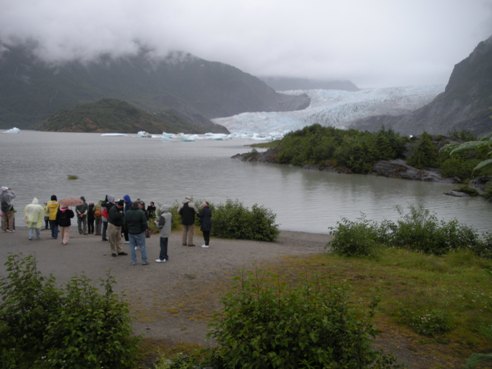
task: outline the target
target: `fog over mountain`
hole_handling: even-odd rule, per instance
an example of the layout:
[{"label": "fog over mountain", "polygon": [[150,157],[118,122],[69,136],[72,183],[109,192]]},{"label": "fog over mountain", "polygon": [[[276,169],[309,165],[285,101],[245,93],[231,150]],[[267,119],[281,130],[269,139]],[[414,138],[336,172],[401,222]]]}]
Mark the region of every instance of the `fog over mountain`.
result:
[{"label": "fog over mountain", "polygon": [[0,44],[9,47],[31,43],[33,54],[45,61],[56,64],[75,61],[87,62],[109,57],[135,56],[143,47],[162,57],[175,50],[187,52],[209,61],[217,61],[234,66],[247,73],[257,76],[288,77],[331,80],[348,80],[363,88],[414,85],[445,84],[457,60],[462,60],[477,43],[489,36],[492,25],[492,0],[334,0],[268,0],[186,0],[172,1],[150,0],[0,0]]},{"label": "fog over mountain", "polygon": [[259,79],[232,66],[223,63],[206,61],[187,53],[172,53],[163,58],[156,58],[150,51],[142,50],[137,55],[115,58],[108,56],[84,63],[77,61],[66,62],[59,64],[50,64],[40,59],[31,52],[31,48],[25,47],[9,47],[0,59],[0,127],[7,128],[15,125],[21,128],[35,128],[49,116],[59,111],[109,98],[124,101],[151,114],[165,113],[181,119],[182,123],[189,125],[184,131],[188,132],[198,123],[214,132],[224,132],[215,128],[208,118],[232,115],[247,111],[280,111],[300,109],[309,105],[309,99],[305,96],[298,96],[279,94]]}]

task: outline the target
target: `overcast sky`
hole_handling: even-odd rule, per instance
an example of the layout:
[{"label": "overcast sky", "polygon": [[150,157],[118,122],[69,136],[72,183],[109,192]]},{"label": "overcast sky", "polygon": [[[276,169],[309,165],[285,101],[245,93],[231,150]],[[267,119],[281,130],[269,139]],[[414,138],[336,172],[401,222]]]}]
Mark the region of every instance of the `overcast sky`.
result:
[{"label": "overcast sky", "polygon": [[348,79],[361,87],[371,87],[434,84],[446,84],[454,65],[469,55],[478,43],[492,35],[492,0],[206,0],[0,0],[0,42],[6,45],[33,40],[38,42],[37,55],[51,61],[78,59],[89,60],[102,53],[111,53],[116,56],[135,52],[142,43],[164,55],[169,49],[186,51],[204,59],[228,63],[256,76],[286,76],[331,79]]}]

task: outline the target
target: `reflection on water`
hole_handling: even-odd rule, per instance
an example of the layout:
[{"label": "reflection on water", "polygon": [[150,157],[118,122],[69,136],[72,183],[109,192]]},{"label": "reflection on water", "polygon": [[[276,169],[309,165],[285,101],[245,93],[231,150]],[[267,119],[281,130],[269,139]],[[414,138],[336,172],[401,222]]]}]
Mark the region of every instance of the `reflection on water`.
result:
[{"label": "reflection on water", "polygon": [[[206,199],[214,203],[221,203],[228,199],[238,200],[249,207],[256,203],[271,209],[276,215],[281,229],[326,233],[343,217],[354,220],[364,214],[372,220],[395,219],[399,217],[396,206],[423,205],[445,220],[456,218],[482,232],[491,231],[490,217],[492,205],[482,199],[470,198],[456,198],[442,195],[453,186],[370,176],[337,174],[284,166],[241,162],[230,158],[234,153],[250,151],[245,140],[178,142],[139,138],[134,135],[123,137],[103,137],[98,134],[33,132],[24,131],[17,135],[0,134],[0,161],[1,175],[0,184],[12,187],[17,193],[15,204],[18,211],[17,222],[22,224],[22,208],[36,196],[44,203],[54,193],[59,197],[84,195],[90,202],[102,199],[107,193],[119,198],[125,194],[148,201],[171,204],[191,194],[197,200]],[[69,173],[80,178],[74,181],[67,180]]]}]

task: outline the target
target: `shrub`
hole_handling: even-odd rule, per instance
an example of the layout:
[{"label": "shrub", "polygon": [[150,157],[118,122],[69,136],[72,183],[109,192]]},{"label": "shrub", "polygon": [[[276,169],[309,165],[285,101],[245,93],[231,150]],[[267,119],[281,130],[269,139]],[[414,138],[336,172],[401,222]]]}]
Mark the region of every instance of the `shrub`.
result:
[{"label": "shrub", "polygon": [[346,256],[374,256],[379,243],[380,235],[377,225],[363,218],[355,223],[343,217],[342,221],[337,222],[337,227],[332,229],[330,233],[333,237],[332,241],[328,245],[335,253]]},{"label": "shrub", "polygon": [[9,256],[5,264],[8,277],[0,281],[0,358],[1,368],[27,368],[31,366],[25,364],[32,362],[40,355],[37,354],[47,351],[44,339],[45,329],[57,314],[62,296],[55,286],[55,281],[52,277],[44,278],[37,269],[35,261],[32,256],[21,259],[16,256]]},{"label": "shrub", "polygon": [[30,256],[23,259],[10,255],[6,263],[8,275],[2,282],[0,288],[1,299],[0,308],[0,330],[2,334],[0,352],[0,361],[3,368],[132,368],[135,363],[136,353],[136,339],[132,336],[127,305],[118,299],[111,288],[114,282],[109,276],[103,283],[103,293],[91,285],[86,277],[73,277],[63,290],[57,289],[53,277],[45,279],[37,269],[34,258]]},{"label": "shrub", "polygon": [[442,310],[435,309],[427,310],[414,310],[406,308],[400,312],[402,322],[409,326],[411,328],[417,333],[429,337],[435,337],[449,332],[453,326],[451,318],[448,313]]},{"label": "shrub", "polygon": [[343,288],[339,287],[322,287],[313,283],[306,283],[303,287],[287,288],[280,283],[275,286],[261,279],[249,277],[241,280],[237,288],[224,299],[224,312],[222,317],[216,319],[212,326],[211,336],[216,339],[217,346],[214,350],[213,363],[214,368],[358,368],[368,368],[377,363],[379,368],[395,367],[393,361],[371,347],[371,339],[374,335],[374,330],[368,318],[364,319],[350,306]]},{"label": "shrub", "polygon": [[413,250],[431,254],[440,255],[446,254],[447,252],[461,248],[475,248],[480,242],[478,234],[471,228],[465,225],[459,224],[457,220],[452,220],[448,222],[442,221],[438,221],[437,217],[428,210],[421,207],[411,207],[409,213],[399,220],[394,228],[394,232],[387,238],[391,244]]},{"label": "shrub", "polygon": [[213,218],[212,235],[217,237],[237,239],[245,239],[263,241],[274,241],[277,237],[279,232],[278,227],[275,221],[276,216],[269,210],[256,204],[249,210],[237,201],[228,200],[225,204],[214,206],[213,211]]}]

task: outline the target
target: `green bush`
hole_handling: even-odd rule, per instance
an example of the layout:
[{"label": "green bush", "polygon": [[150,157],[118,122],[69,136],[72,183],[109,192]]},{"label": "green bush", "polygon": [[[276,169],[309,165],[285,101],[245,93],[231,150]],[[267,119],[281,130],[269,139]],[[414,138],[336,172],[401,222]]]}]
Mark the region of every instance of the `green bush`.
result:
[{"label": "green bush", "polygon": [[32,363],[38,358],[40,353],[46,353],[46,344],[44,338],[46,328],[56,316],[61,302],[62,296],[55,286],[55,280],[51,277],[45,279],[37,269],[35,261],[32,256],[22,259],[16,256],[9,256],[5,264],[8,278],[2,278],[0,284],[0,368],[4,369],[11,368],[30,368]]},{"label": "green bush", "polygon": [[57,289],[53,278],[44,278],[37,269],[34,258],[30,256],[22,259],[18,256],[10,255],[6,263],[8,276],[2,280],[0,287],[1,302],[0,307],[0,324],[1,338],[0,356],[1,368],[81,368],[132,368],[135,363],[136,353],[136,340],[132,335],[127,305],[114,294],[112,288],[114,281],[109,277],[102,283],[103,293],[91,285],[86,277],[73,277],[64,289]]},{"label": "green bush", "polygon": [[440,165],[440,172],[442,176],[447,177],[453,177],[458,178],[462,181],[473,177],[473,170],[480,160],[465,159],[455,156],[443,160]]},{"label": "green bush", "polygon": [[328,287],[308,282],[302,287],[293,287],[278,283],[269,283],[257,278],[250,277],[241,280],[235,291],[231,292],[224,300],[224,314],[212,324],[211,336],[217,341],[217,346],[214,350],[212,366],[218,369],[227,368],[256,369],[283,368],[281,369],[324,368],[387,368],[396,367],[393,360],[372,348],[371,342],[375,333],[368,317],[364,318],[350,306],[344,288],[332,286]]},{"label": "green bush", "polygon": [[439,336],[448,332],[452,329],[453,325],[451,318],[448,313],[442,310],[434,309],[426,311],[416,311],[406,308],[400,312],[402,322],[410,327],[417,333],[425,336],[432,337]]},{"label": "green bush", "polygon": [[361,220],[354,222],[344,218],[339,222],[337,222],[337,227],[331,229],[332,240],[328,245],[335,253],[346,256],[374,256],[379,245],[380,234],[377,225],[363,218]]},{"label": "green bush", "polygon": [[380,224],[368,221],[364,218],[354,222],[344,218],[330,232],[334,239],[328,245],[336,253],[347,256],[374,256],[379,246],[392,247],[399,247],[428,254],[443,255],[453,250],[464,249],[472,250],[476,254],[483,257],[492,257],[492,235],[486,234],[482,237],[471,227],[461,224],[455,219],[447,222],[440,220],[428,210],[421,207],[410,207],[410,211],[396,222],[385,221]]},{"label": "green bush", "polygon": [[250,210],[237,201],[228,200],[225,204],[221,204],[213,207],[213,224],[211,234],[216,237],[238,239],[243,239],[274,242],[279,233],[278,227],[275,223],[276,216],[269,210],[255,203]]},{"label": "green bush", "polygon": [[435,214],[431,214],[430,211],[421,207],[411,207],[409,213],[397,221],[397,225],[393,227],[394,231],[388,238],[388,242],[392,245],[407,248],[416,251],[438,255],[442,255],[447,253],[452,250],[463,248],[468,248],[473,249],[480,243],[480,239],[477,233],[472,228],[461,224],[455,219],[447,222],[438,220]]}]

